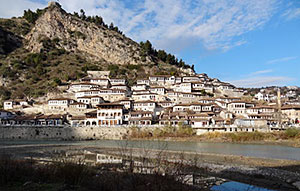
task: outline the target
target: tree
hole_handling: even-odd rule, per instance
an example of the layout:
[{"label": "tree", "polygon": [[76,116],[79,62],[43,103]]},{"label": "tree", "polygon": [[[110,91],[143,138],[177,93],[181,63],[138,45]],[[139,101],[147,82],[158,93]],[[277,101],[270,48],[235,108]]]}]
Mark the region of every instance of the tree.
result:
[{"label": "tree", "polygon": [[114,25],[112,21],[110,25],[109,24],[109,29],[113,30],[114,29]]},{"label": "tree", "polygon": [[185,64],[182,60],[181,58],[178,64],[179,67],[183,67]]},{"label": "tree", "polygon": [[163,50],[159,50],[157,54],[158,58],[163,61],[165,62],[167,57],[167,53]]},{"label": "tree", "polygon": [[73,15],[78,18],[80,18],[79,14],[76,12],[74,12]]},{"label": "tree", "polygon": [[194,72],[195,71],[194,68],[194,63],[191,68]]},{"label": "tree", "polygon": [[166,60],[166,62],[172,65],[175,65],[175,56],[170,54],[168,54]]},{"label": "tree", "polygon": [[144,48],[145,52],[149,55],[151,55],[153,51],[151,42],[148,40],[147,40],[144,45]]},{"label": "tree", "polygon": [[95,24],[98,25],[103,25],[103,21],[102,17],[96,16],[95,17]]},{"label": "tree", "polygon": [[38,14],[34,12],[29,9],[26,11],[25,9],[24,12],[23,18],[27,20],[29,23],[33,23],[33,25],[38,18]]},{"label": "tree", "polygon": [[82,8],[80,11],[81,14],[80,17],[82,20],[86,20],[86,17],[85,12]]}]

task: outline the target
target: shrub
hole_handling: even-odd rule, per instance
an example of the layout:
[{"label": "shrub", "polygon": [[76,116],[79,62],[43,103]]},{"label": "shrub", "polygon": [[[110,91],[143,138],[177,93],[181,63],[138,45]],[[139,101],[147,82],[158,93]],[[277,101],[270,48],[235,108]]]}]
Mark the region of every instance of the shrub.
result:
[{"label": "shrub", "polygon": [[54,78],[53,81],[55,84],[56,85],[61,85],[62,83],[60,79],[58,78]]},{"label": "shrub", "polygon": [[285,136],[289,138],[294,138],[298,136],[300,136],[300,129],[294,128],[288,128],[284,133]]},{"label": "shrub", "polygon": [[64,183],[72,185],[77,185],[81,184],[86,177],[90,175],[91,172],[89,171],[87,167],[83,162],[84,161],[78,161],[64,160],[54,164],[54,173],[57,178],[61,179]]}]

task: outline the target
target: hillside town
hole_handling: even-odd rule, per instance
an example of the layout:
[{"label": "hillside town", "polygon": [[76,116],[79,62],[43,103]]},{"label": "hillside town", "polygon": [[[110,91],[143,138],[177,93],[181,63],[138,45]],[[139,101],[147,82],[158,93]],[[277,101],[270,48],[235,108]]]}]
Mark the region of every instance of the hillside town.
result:
[{"label": "hillside town", "polygon": [[297,87],[288,87],[288,91],[283,94],[280,90],[274,88],[271,92],[266,89],[261,88],[257,94],[251,94],[247,89],[237,88],[234,85],[210,78],[205,74],[197,74],[189,76],[176,76],[158,75],[137,79],[135,83],[130,86],[125,78],[110,78],[110,71],[88,71],[88,76],[70,84],[59,87],[61,93],[49,93],[45,99],[35,100],[6,100],[3,104],[4,110],[0,110],[0,125],[5,126],[67,126],[76,127],[85,126],[111,128],[118,126],[139,127],[188,126],[196,130],[197,134],[214,131],[225,132],[236,132],[243,131],[247,132],[281,130],[291,126],[299,126],[300,114],[300,107],[299,94],[297,94]]}]

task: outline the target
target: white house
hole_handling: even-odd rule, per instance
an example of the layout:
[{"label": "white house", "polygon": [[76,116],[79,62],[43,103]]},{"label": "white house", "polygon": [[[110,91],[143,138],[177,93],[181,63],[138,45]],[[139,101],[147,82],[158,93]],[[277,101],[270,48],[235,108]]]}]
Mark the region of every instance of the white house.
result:
[{"label": "white house", "polygon": [[149,87],[150,83],[150,80],[148,79],[141,79],[137,80],[137,85],[148,85]]},{"label": "white house", "polygon": [[83,97],[78,97],[77,100],[79,103],[83,103],[89,105],[91,104],[91,98],[94,96],[85,96]]},{"label": "white house", "polygon": [[186,111],[190,110],[190,104],[176,104],[175,106],[174,104],[173,111],[174,112]]},{"label": "white house", "polygon": [[24,106],[28,106],[29,104],[27,100],[15,99],[17,100],[8,100],[4,101],[3,106],[4,110],[9,110],[22,107]]},{"label": "white house", "polygon": [[161,96],[155,93],[142,93],[140,94],[134,94],[132,95],[132,99],[136,101],[145,101],[149,100],[154,101],[158,101],[160,100],[159,97]]},{"label": "white house", "polygon": [[184,76],[183,75],[182,80],[183,83],[188,82],[199,82],[200,80],[198,76]]},{"label": "white house", "polygon": [[246,102],[244,101],[234,101],[229,103],[228,103],[227,107],[228,111],[229,111],[237,115],[245,115],[246,113],[246,109],[248,108],[256,106],[254,105],[256,104]]},{"label": "white house", "polygon": [[153,101],[136,101],[138,102],[134,102],[133,106],[134,110],[141,111],[150,111],[155,113],[157,108],[157,103]]},{"label": "white house", "polygon": [[149,78],[150,84],[157,85],[163,85],[165,84],[165,80],[171,76],[165,75],[153,75],[155,76],[150,76]]},{"label": "white house", "polygon": [[170,101],[160,101],[162,102],[158,102],[158,105],[164,108],[169,108],[174,106],[176,104],[174,102]]},{"label": "white house", "polygon": [[118,85],[113,85],[112,84],[111,89],[115,89],[124,90],[128,96],[130,89],[127,85],[120,84],[116,84]]},{"label": "white house", "polygon": [[92,96],[90,97],[91,99],[90,104],[94,107],[98,106],[97,105],[105,102],[103,98],[100,96]]},{"label": "white house", "polygon": [[64,110],[69,107],[70,104],[74,103],[74,100],[67,98],[56,98],[52,99],[49,99],[48,101],[48,105],[49,109],[56,110]]},{"label": "white house", "polygon": [[112,78],[111,80],[110,78],[110,83],[112,86],[117,85],[126,85],[127,84],[127,80],[122,78]]},{"label": "white house", "polygon": [[81,83],[76,83],[72,84],[69,86],[69,90],[75,92],[87,90],[91,90],[92,88],[96,88],[100,87],[99,85],[91,83],[83,82]]},{"label": "white house", "polygon": [[3,106],[4,110],[8,110],[13,109],[14,104],[15,106],[15,101],[11,100],[6,100],[8,101],[4,101]]},{"label": "white house", "polygon": [[148,85],[144,84],[137,84],[135,86],[134,84],[131,88],[133,92],[134,91],[147,90],[148,89]]},{"label": "white house", "polygon": [[175,84],[176,78],[175,76],[169,76],[165,78],[165,84],[167,85],[171,85]]},{"label": "white house", "polygon": [[127,98],[127,99],[120,100],[117,102],[115,102],[123,105],[124,105],[124,108],[128,110],[132,110],[133,108],[133,100],[131,100]]},{"label": "white house", "polygon": [[270,100],[270,95],[265,93],[260,92],[254,95],[255,99],[257,99],[258,101],[262,101],[261,100],[269,102]]},{"label": "white house", "polygon": [[122,125],[123,123],[124,118],[123,114],[124,110],[124,105],[120,104],[108,103],[101,103],[103,104],[99,104],[97,108],[97,115],[98,125],[101,126],[109,126]]},{"label": "white house", "polygon": [[192,92],[192,83],[188,82],[183,83],[177,84],[176,84],[172,86],[172,89],[177,92],[181,92],[190,93]]},{"label": "white house", "polygon": [[150,87],[149,90],[152,94],[153,93],[163,95],[165,94],[166,90],[164,87],[160,86],[152,86],[154,87]]},{"label": "white house", "polygon": [[131,113],[130,111],[129,124],[132,125],[151,125],[153,120],[153,112],[149,111],[132,111]]},{"label": "white house", "polygon": [[72,109],[74,109],[78,111],[86,111],[84,110],[88,109],[88,104],[83,103],[79,102],[75,102],[71,104],[68,106]]},{"label": "white house", "polygon": [[104,78],[93,78],[89,80],[91,81],[90,82],[94,84],[97,84],[103,88],[108,88],[110,85],[110,81],[108,79]]}]

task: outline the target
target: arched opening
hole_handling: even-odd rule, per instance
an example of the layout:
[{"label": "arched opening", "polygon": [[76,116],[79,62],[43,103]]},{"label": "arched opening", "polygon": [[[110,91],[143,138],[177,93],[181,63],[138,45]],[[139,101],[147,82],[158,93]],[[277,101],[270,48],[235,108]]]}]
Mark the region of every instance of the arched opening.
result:
[{"label": "arched opening", "polygon": [[93,121],[92,124],[94,126],[96,126],[97,122],[96,124],[96,121]]},{"label": "arched opening", "polygon": [[87,121],[86,124],[86,126],[89,126],[90,125],[90,121]]}]

